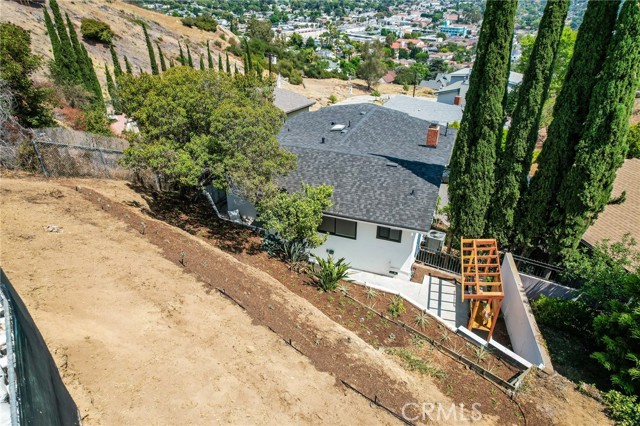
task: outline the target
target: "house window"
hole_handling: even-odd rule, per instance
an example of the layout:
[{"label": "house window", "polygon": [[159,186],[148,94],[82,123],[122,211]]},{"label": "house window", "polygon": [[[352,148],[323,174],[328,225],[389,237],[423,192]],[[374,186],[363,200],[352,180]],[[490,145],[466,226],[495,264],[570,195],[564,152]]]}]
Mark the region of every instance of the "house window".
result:
[{"label": "house window", "polygon": [[319,232],[330,233],[328,234],[354,239],[356,239],[357,231],[357,222],[327,216],[323,216],[322,222],[318,229]]},{"label": "house window", "polygon": [[401,230],[393,229],[386,227],[377,226],[377,238],[380,239],[396,242],[401,242],[402,232]]}]

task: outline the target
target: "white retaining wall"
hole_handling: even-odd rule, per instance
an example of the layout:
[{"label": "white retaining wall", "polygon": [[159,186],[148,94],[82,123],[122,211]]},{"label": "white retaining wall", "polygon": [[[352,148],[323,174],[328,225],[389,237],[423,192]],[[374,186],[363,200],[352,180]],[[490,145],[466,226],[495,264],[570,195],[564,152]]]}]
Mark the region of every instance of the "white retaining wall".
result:
[{"label": "white retaining wall", "polygon": [[506,253],[501,268],[504,292],[504,297],[501,308],[514,352],[523,358],[542,369],[552,370],[550,358],[543,344],[543,340],[532,312],[513,258],[510,253]]}]

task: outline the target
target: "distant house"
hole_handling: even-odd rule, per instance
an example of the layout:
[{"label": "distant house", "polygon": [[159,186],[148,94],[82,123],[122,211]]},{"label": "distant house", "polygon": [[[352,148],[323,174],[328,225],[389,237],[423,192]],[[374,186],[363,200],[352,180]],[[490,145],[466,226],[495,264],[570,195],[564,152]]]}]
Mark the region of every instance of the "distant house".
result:
[{"label": "distant house", "polygon": [[428,99],[403,95],[397,95],[392,97],[384,103],[384,107],[405,113],[413,117],[422,119],[428,121],[437,123],[444,127],[456,121],[461,122],[463,110],[460,106],[441,103]]},{"label": "distant house", "polygon": [[396,71],[392,70],[392,71],[387,72],[378,82],[382,84],[388,84],[393,83],[397,75]]},{"label": "distant house", "polygon": [[[465,99],[469,86],[469,77],[471,73],[471,68],[463,68],[448,75],[449,84],[435,92],[438,102],[454,105],[459,105],[463,107],[465,104]],[[508,83],[508,89],[511,90],[517,85],[522,82],[523,75],[515,72],[510,72]]]},{"label": "distant house", "polygon": [[310,100],[304,96],[288,90],[277,87],[274,90],[275,99],[274,100],[274,105],[283,111],[287,116],[289,118],[303,112],[308,112],[310,107],[314,105],[315,101]]},{"label": "distant house", "polygon": [[620,196],[622,192],[626,193],[625,202],[618,204],[611,204],[606,206],[604,211],[600,213],[597,219],[588,229],[582,239],[582,243],[591,247],[604,240],[609,240],[613,242],[619,242],[627,232],[638,242],[640,241],[640,159],[627,159],[617,172],[612,192],[612,197]]},{"label": "distant house", "polygon": [[443,33],[450,37],[464,37],[467,33],[468,30],[466,26],[460,25],[451,25],[449,20],[445,20],[445,24],[438,27],[438,31]]},{"label": "distant house", "polygon": [[[320,256],[344,257],[354,269],[390,276],[410,278],[412,265],[424,234],[430,230],[443,173],[450,159],[456,133],[454,129],[389,108],[370,104],[353,104],[328,107],[312,112],[296,115],[285,122],[278,137],[281,146],[297,156],[297,169],[280,179],[281,186],[288,191],[299,191],[302,182],[315,185],[328,184],[334,188],[333,205],[325,212],[318,231],[327,235],[327,241],[312,252]],[[255,208],[237,197],[227,196],[228,209],[240,217],[256,217]]]},{"label": "distant house", "polygon": [[427,45],[422,41],[418,39],[407,39],[401,38],[393,42],[391,46],[393,50],[397,51],[401,49],[406,50],[410,50],[412,46],[421,50],[426,49]]}]

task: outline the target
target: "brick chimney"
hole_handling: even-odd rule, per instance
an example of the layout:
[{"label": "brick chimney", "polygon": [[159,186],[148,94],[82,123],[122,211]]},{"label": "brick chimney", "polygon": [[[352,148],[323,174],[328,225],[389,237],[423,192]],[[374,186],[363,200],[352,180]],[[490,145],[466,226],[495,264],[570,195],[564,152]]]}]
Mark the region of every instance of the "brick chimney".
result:
[{"label": "brick chimney", "polygon": [[462,96],[458,95],[456,97],[455,95],[454,101],[454,105],[456,105],[460,106],[461,104],[461,97]]},{"label": "brick chimney", "polygon": [[426,142],[426,146],[433,147],[437,147],[438,143],[439,135],[440,128],[438,124],[434,123],[431,123],[428,128]]}]

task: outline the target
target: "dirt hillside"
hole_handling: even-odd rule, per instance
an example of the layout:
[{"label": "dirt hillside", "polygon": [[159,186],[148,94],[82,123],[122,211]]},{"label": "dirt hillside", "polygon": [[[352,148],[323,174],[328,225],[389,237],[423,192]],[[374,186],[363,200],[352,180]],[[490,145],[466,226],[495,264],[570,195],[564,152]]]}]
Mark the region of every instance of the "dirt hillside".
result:
[{"label": "dirt hillside", "polygon": [[[134,230],[101,210],[72,188],[55,181],[2,178],[0,184],[2,199],[0,253],[3,268],[25,302],[56,359],[64,379],[80,409],[86,425],[265,424],[396,424],[397,420],[339,384],[333,375],[319,370],[269,329],[254,324],[245,312],[165,258],[159,249]],[[402,386],[398,392],[413,398],[450,404],[450,400],[428,381],[415,379],[389,358],[337,324],[264,273],[241,264],[216,249],[207,248],[217,257],[214,267],[221,286],[236,275],[250,278],[253,285],[273,289],[271,298],[262,302],[278,313],[303,320],[304,327],[315,327],[318,340],[339,344],[344,353],[332,363],[367,366],[372,381],[384,379],[388,374]],[[139,206],[145,201],[123,184],[97,182],[96,187],[113,199]],[[62,227],[62,233],[46,232],[47,224]],[[491,418],[485,418],[483,424],[495,424]]]},{"label": "dirt hillside", "polygon": [[[141,20],[148,24],[150,37],[154,43],[158,42],[168,62],[170,58],[177,58],[179,54],[178,40],[184,47],[187,43],[190,47],[194,62],[198,63],[200,54],[204,55],[206,65],[206,41],[210,39],[210,46],[217,65],[218,53],[228,45],[228,41],[234,37],[230,32],[221,27],[214,33],[184,26],[178,18],[143,9],[118,0],[109,1],[87,0],[80,2],[69,0],[58,0],[62,13],[67,12],[80,37],[80,23],[82,18],[91,18],[100,20],[110,25],[115,34],[114,45],[124,68],[123,55],[132,63],[135,73],[140,66],[145,72],[150,72],[149,58],[143,32],[140,24]],[[0,22],[11,22],[30,31],[32,38],[32,51],[47,58],[52,58],[51,44],[45,29],[43,11],[37,4],[27,5],[14,1],[0,0]],[[98,76],[104,87],[105,81],[104,72],[99,69],[106,63],[112,69],[112,61],[108,46],[90,43],[85,40],[85,45],[96,67]],[[220,42],[221,48],[215,47],[214,42]],[[231,58],[232,65],[237,59]],[[227,40],[221,38],[222,33]]]}]

